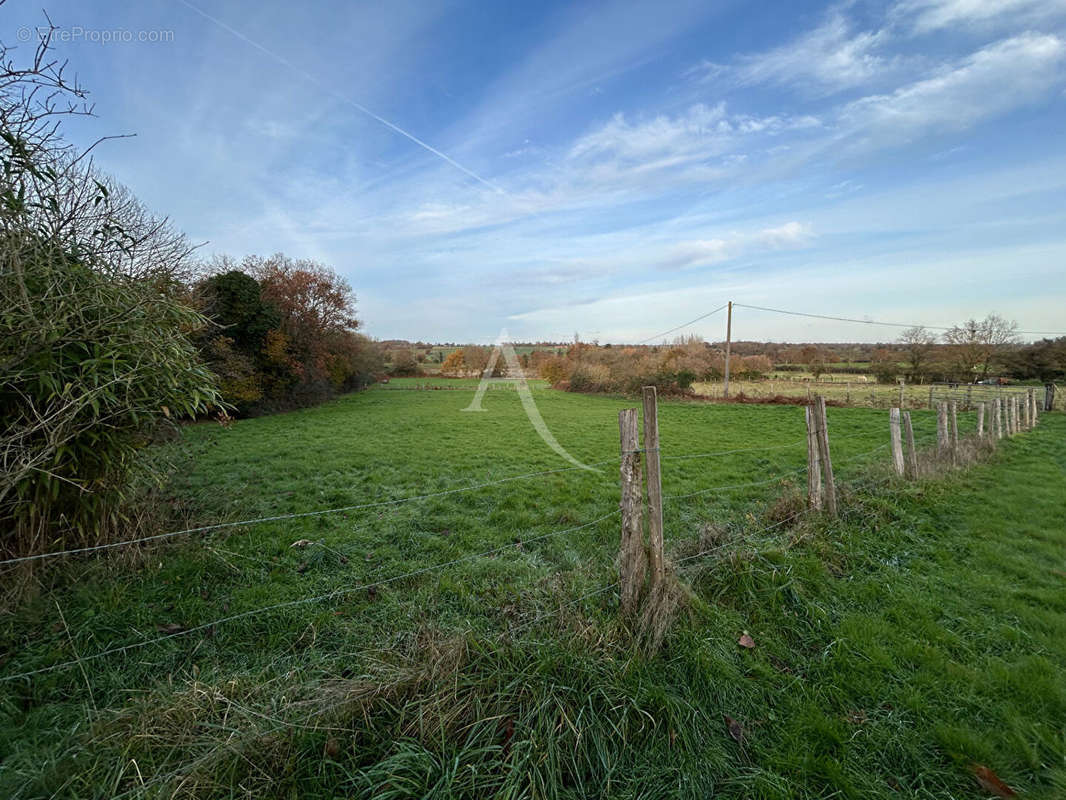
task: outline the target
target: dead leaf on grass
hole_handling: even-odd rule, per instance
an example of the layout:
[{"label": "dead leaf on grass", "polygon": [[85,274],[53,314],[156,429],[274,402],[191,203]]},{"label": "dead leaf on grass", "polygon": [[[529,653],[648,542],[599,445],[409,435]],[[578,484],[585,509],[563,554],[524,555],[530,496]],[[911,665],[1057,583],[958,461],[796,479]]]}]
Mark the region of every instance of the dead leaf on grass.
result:
[{"label": "dead leaf on grass", "polygon": [[971,768],[979,785],[985,790],[996,797],[1005,798],[1017,797],[1017,793],[1001,779],[993,770],[986,766],[974,763]]}]

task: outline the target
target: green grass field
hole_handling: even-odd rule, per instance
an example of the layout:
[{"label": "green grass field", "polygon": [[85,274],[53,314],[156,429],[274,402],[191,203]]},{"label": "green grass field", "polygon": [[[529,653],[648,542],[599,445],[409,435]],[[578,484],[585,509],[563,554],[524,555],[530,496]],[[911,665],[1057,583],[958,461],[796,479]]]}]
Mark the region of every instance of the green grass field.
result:
[{"label": "green grass field", "polygon": [[[537,404],[558,441],[597,472],[572,469],[535,435],[512,389],[488,391],[482,413],[463,413],[477,382],[442,381],[456,391],[417,390],[427,379],[403,379],[314,409],[220,426],[196,425],[165,450],[177,468],[162,497],[179,527],[370,505],[177,537],[138,553],[72,561],[36,574],[41,585],[0,620],[0,679],[77,660],[73,666],[0,683],[0,797],[116,797],[981,797],[971,765],[985,764],[1028,798],[1066,796],[1066,420],[1056,413],[973,468],[909,485],[887,478],[887,414],[873,409],[829,409],[830,431],[844,514],[770,528],[780,498],[795,498],[806,479],[803,408],[662,402],[660,408],[667,549],[691,594],[658,653],[643,654],[616,610],[613,561],[618,539],[618,411],[633,401],[533,389]],[[919,440],[933,440],[934,416],[916,411]],[[752,651],[735,644],[745,629],[756,640]],[[973,430],[973,414],[961,414],[962,431]]]}]

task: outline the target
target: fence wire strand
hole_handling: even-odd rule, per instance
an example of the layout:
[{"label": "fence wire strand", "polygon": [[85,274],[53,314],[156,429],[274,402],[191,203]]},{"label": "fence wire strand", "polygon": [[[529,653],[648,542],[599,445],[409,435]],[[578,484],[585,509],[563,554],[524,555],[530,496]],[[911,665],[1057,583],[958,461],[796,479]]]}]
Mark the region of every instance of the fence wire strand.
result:
[{"label": "fence wire strand", "polygon": [[617,509],[581,525],[547,533],[496,547],[380,580],[336,589],[322,594],[269,605],[227,616],[159,637],[112,648],[73,660],[8,676],[0,676],[0,682],[5,682],[71,667],[94,660],[182,637],[220,625],[269,612],[333,599],[353,593],[394,583],[398,581],[432,572],[515,548],[516,544],[527,544],[589,528],[619,513],[621,509]]}]

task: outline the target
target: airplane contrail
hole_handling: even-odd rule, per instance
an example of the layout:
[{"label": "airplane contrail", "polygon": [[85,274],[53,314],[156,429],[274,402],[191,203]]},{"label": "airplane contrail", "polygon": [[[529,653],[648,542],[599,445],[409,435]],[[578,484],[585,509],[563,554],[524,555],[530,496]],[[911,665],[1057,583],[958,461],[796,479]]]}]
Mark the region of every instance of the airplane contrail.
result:
[{"label": "airplane contrail", "polygon": [[336,99],[352,107],[427,151],[438,157],[453,167],[499,194],[507,194],[504,190],[492,182],[484,178],[426,142],[392,122],[377,114],[361,104],[341,94],[325,84],[315,76],[278,54],[213,16],[187,0],[177,0],[183,5],[240,40],[271,58],[315,85]]}]

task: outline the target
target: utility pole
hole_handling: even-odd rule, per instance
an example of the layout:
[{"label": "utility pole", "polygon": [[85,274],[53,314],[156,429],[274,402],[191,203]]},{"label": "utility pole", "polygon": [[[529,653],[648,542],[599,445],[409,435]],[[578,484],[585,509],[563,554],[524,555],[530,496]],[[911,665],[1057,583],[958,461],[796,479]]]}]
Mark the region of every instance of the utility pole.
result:
[{"label": "utility pole", "polygon": [[725,355],[724,384],[723,397],[729,398],[730,367],[731,335],[731,326],[733,302],[728,300],[727,319],[727,331]]}]

